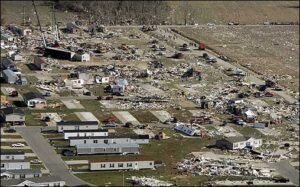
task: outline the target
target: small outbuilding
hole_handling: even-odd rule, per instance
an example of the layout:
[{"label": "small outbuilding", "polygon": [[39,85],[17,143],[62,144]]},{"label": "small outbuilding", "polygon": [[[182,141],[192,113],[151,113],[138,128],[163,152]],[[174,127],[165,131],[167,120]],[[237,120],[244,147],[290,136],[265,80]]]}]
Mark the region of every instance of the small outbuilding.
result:
[{"label": "small outbuilding", "polygon": [[24,125],[25,123],[25,114],[22,109],[14,107],[8,107],[0,109],[0,111],[1,121],[8,124],[15,125]]},{"label": "small outbuilding", "polygon": [[28,92],[23,95],[24,102],[28,107],[32,107],[43,108],[47,105],[47,102],[43,95],[39,93],[35,92]]}]

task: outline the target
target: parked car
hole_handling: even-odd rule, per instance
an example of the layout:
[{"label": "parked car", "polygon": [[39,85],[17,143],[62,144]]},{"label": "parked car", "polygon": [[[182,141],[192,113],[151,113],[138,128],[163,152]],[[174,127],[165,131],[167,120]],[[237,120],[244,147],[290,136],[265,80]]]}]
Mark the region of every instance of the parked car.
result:
[{"label": "parked car", "polygon": [[282,88],[277,86],[277,87],[274,88],[275,91],[283,91],[283,89]]},{"label": "parked car", "polygon": [[236,122],[237,124],[242,126],[247,124],[246,123],[246,122],[241,119],[238,119]]},{"label": "parked car", "polygon": [[74,156],[74,152],[70,150],[66,149],[62,150],[62,155],[65,156]]},{"label": "parked car", "polygon": [[42,163],[40,160],[36,159],[32,160],[31,159],[30,163],[37,164]]},{"label": "parked car", "polygon": [[26,145],[22,143],[15,143],[17,144],[13,144],[10,146],[15,147],[24,147]]},{"label": "parked car", "polygon": [[12,97],[17,97],[18,96],[18,92],[15,90],[14,90],[10,92],[9,93],[8,95]]},{"label": "parked car", "polygon": [[91,96],[91,92],[87,91],[85,91],[84,90],[83,95],[90,96]]},{"label": "parked car", "polygon": [[208,57],[206,60],[206,62],[210,62],[213,63],[217,62],[217,59],[214,57]]},{"label": "parked car", "polygon": [[45,92],[43,95],[43,96],[50,97],[51,96],[51,92]]},{"label": "parked car", "polygon": [[275,95],[270,92],[267,92],[263,95],[266,97],[273,97]]},{"label": "parked car", "polygon": [[15,133],[17,131],[15,129],[11,128],[7,130],[4,132],[11,133]]}]

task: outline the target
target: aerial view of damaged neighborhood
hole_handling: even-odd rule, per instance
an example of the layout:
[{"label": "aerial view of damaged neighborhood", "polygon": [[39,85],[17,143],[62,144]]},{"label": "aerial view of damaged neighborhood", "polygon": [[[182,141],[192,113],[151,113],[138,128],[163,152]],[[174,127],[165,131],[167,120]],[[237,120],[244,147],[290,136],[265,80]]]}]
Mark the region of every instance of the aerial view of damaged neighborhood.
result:
[{"label": "aerial view of damaged neighborhood", "polygon": [[60,0],[46,1],[1,1],[1,107],[0,111],[1,137],[1,186],[287,186],[299,186],[299,1],[119,1],[64,1]]}]

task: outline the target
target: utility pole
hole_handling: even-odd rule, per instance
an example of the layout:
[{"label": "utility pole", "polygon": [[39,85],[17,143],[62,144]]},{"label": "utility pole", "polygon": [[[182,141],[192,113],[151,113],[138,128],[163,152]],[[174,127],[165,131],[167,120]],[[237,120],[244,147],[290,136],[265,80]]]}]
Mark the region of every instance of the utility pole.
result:
[{"label": "utility pole", "polygon": [[123,187],[124,187],[124,170],[123,172]]},{"label": "utility pole", "polygon": [[52,7],[53,16],[53,20],[54,22],[53,27],[56,29],[54,29],[56,41],[59,41],[59,33],[58,26],[55,14],[54,2],[53,4]]},{"label": "utility pole", "polygon": [[32,1],[34,8],[38,23],[40,31],[42,35],[43,43],[44,47],[47,47],[45,37],[41,26],[40,21],[37,10],[35,5],[34,0],[32,0]]},{"label": "utility pole", "polygon": [[23,0],[23,26],[25,26],[25,5]]}]

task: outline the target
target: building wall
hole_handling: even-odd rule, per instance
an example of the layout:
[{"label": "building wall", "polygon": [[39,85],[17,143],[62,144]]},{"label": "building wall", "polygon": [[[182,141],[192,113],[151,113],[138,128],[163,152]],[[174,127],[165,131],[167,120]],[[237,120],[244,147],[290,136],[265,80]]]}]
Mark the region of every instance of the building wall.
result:
[{"label": "building wall", "polygon": [[65,131],[64,135],[64,139],[69,139],[69,137],[86,137],[101,136],[108,136],[108,132],[70,132],[66,133]]},{"label": "building wall", "polygon": [[30,173],[26,174],[22,174],[24,175],[20,174],[9,174],[9,176],[5,179],[15,179],[28,178],[41,177],[42,176],[41,172],[40,174],[35,174]]},{"label": "building wall", "polygon": [[226,147],[227,147],[227,149],[235,150],[238,149],[243,149],[247,147],[247,146],[251,146],[256,148],[261,146],[262,144],[262,139],[257,139],[251,138],[247,141],[244,141],[232,143],[225,140],[218,140],[216,143],[217,147],[222,147],[222,145]]},{"label": "building wall", "polygon": [[[90,165],[90,170],[94,171],[97,170],[131,170],[150,169],[154,169],[154,161],[128,161],[124,162],[91,162]],[[122,164],[124,165],[121,165]]]},{"label": "building wall", "polygon": [[86,147],[84,148],[78,148],[77,146],[77,153],[78,155],[83,154],[116,154],[127,153],[131,153],[135,154],[139,153],[139,147],[131,147],[127,146],[129,147],[125,147],[109,148],[104,148],[99,147],[95,148],[91,147],[91,148]]},{"label": "building wall", "polygon": [[40,70],[44,69],[46,64],[45,65],[45,61],[39,57],[35,57],[34,59],[34,63],[36,67]]},{"label": "building wall", "polygon": [[55,187],[59,186],[60,187],[65,186],[65,182],[63,181],[58,181],[54,182],[48,182],[40,183],[36,183],[36,186],[45,186],[54,187],[55,185]]},{"label": "building wall", "polygon": [[14,54],[16,55],[13,55],[13,59],[16,61],[22,61],[23,59],[24,58],[20,55],[18,54]]},{"label": "building wall", "polygon": [[57,128],[58,132],[62,132],[66,130],[95,130],[99,129],[99,126],[97,125],[57,125]]},{"label": "building wall", "polygon": [[6,115],[5,117],[5,121],[8,122],[25,122],[25,115],[21,115],[11,114],[10,115]]},{"label": "building wall", "polygon": [[147,144],[149,143],[149,139],[140,139],[122,138],[113,138],[103,139],[97,138],[99,139],[71,139],[70,142],[70,146],[75,146],[81,144]]},{"label": "building wall", "polygon": [[71,58],[71,52],[69,51],[64,51],[54,48],[47,48],[49,47],[45,48],[45,51],[44,56],[50,56],[57,59],[68,60],[72,59]]},{"label": "building wall", "polygon": [[1,169],[10,170],[25,169],[30,169],[30,162],[1,162]]},{"label": "building wall", "polygon": [[82,62],[86,62],[90,61],[90,55],[88,54],[85,54],[81,55],[81,60]]},{"label": "building wall", "polygon": [[25,155],[20,155],[16,154],[18,155],[1,155],[1,161],[4,160],[24,160],[25,159]]},{"label": "building wall", "polygon": [[228,149],[233,149],[233,144],[227,141],[222,139],[223,140],[217,140],[216,142],[216,146],[220,148],[225,147]]}]

